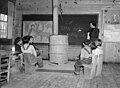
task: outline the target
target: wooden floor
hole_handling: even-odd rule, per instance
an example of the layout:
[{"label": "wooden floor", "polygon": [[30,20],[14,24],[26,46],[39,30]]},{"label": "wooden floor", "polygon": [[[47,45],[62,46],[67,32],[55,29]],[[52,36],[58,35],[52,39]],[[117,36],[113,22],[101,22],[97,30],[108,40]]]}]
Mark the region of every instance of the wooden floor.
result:
[{"label": "wooden floor", "polygon": [[120,88],[120,64],[104,64],[103,67],[102,75],[99,77],[97,77],[91,80],[88,80],[87,77],[88,77],[90,72],[88,71],[90,70],[86,70],[84,77],[82,73],[78,76],[76,76],[72,73],[68,73],[52,72],[44,72],[38,71],[31,75],[28,75],[19,73],[15,74],[11,74],[10,83],[3,86],[1,87],[4,88]]}]

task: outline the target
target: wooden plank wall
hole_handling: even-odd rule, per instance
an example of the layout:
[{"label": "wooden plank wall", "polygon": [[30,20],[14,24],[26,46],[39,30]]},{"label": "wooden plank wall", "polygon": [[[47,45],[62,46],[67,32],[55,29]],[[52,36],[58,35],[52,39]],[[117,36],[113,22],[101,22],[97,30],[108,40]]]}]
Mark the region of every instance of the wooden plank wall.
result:
[{"label": "wooden plank wall", "polygon": [[[62,11],[63,13],[61,14],[91,14],[89,13],[94,14],[98,13],[99,15],[99,29],[103,30],[102,19],[103,18],[101,10],[102,11],[104,9],[110,9],[114,7],[120,7],[119,2],[120,4],[120,1],[116,0],[115,0],[115,4],[113,7],[113,0],[59,0],[59,5],[60,3]],[[25,14],[52,14],[52,4],[51,0],[16,0],[16,2],[15,7],[16,5],[15,12],[14,22],[13,31],[13,37],[15,37],[20,36],[22,32],[21,33],[22,29],[22,15]],[[120,62],[119,57],[119,52],[120,46],[119,48],[120,43],[105,43],[104,48],[104,61],[111,62]],[[73,52],[76,48],[74,47],[69,49],[72,51],[70,52]],[[70,53],[69,55],[70,57],[74,57],[72,53]]]},{"label": "wooden plank wall", "polygon": [[110,43],[104,43],[104,61],[107,62],[114,62],[112,63],[116,62],[114,63],[120,63],[120,42],[115,42],[117,43],[108,42]]}]

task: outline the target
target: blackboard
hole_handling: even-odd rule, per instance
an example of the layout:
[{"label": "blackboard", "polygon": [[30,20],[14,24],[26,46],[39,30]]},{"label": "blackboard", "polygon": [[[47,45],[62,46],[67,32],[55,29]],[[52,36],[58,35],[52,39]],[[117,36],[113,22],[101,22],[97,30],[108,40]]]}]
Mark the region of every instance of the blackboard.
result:
[{"label": "blackboard", "polygon": [[83,14],[79,15],[59,15],[59,29],[58,34],[61,35],[68,35],[68,39],[69,45],[80,45],[85,41],[83,40],[87,39],[87,32],[91,30],[90,29],[89,23],[90,21],[94,21],[98,23],[98,14]]}]

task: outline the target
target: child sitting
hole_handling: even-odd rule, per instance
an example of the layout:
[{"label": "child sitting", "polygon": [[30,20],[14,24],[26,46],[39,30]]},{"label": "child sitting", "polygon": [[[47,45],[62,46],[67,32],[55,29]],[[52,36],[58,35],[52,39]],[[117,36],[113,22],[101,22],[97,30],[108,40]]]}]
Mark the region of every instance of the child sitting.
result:
[{"label": "child sitting", "polygon": [[22,62],[23,58],[21,49],[22,43],[22,38],[18,37],[16,39],[15,37],[14,44],[15,48],[15,52],[12,53],[15,60],[15,64],[16,70],[20,69]]},{"label": "child sitting", "polygon": [[25,66],[25,72],[27,73],[31,73],[34,68],[36,63],[38,63],[38,66],[40,67],[44,66],[43,65],[42,57],[38,56],[40,57],[37,57],[37,54],[35,49],[33,45],[30,44],[31,40],[30,42],[31,38],[30,36],[26,36],[24,37],[23,38],[23,46],[21,46],[21,49],[23,53],[23,55]]},{"label": "child sitting", "polygon": [[80,73],[80,69],[81,70],[80,66],[82,66],[82,64],[91,64],[92,60],[91,56],[91,52],[90,41],[89,40],[85,40],[83,44],[83,49],[82,47],[81,52],[79,56],[81,57],[76,61],[76,62],[74,66],[75,70],[74,74],[75,73],[77,75],[81,74]]}]

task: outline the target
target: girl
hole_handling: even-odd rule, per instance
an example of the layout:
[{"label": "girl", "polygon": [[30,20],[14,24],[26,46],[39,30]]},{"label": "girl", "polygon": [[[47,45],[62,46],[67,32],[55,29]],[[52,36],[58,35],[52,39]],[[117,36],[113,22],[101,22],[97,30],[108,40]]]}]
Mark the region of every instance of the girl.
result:
[{"label": "girl", "polygon": [[33,70],[34,70],[35,65],[37,62],[40,67],[44,66],[43,65],[43,62],[41,57],[37,57],[37,54],[35,49],[33,45],[30,44],[30,41],[31,37],[30,36],[26,36],[24,37],[23,38],[23,47],[22,45],[21,49],[23,53],[23,55],[25,66],[25,72],[27,73],[31,73],[32,71]]}]

